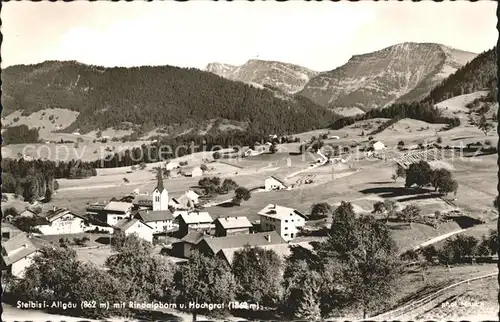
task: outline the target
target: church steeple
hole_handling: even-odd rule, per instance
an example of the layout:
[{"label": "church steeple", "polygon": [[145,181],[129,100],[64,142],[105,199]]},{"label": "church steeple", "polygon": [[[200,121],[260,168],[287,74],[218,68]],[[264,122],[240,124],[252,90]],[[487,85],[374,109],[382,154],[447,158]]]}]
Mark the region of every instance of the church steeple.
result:
[{"label": "church steeple", "polygon": [[160,168],[158,169],[157,180],[158,180],[157,185],[155,189],[156,191],[156,189],[161,193],[164,189],[162,174],[162,169]]}]

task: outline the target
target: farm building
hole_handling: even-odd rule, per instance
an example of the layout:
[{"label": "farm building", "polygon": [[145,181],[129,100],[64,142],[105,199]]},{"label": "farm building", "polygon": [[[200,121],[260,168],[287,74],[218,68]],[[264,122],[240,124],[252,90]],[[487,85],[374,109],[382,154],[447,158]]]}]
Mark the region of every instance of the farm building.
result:
[{"label": "farm building", "polygon": [[180,168],[180,164],[179,163],[174,161],[171,161],[167,163],[165,167],[167,171],[168,170],[169,171]]},{"label": "farm building", "polygon": [[185,236],[191,231],[198,231],[206,233],[210,232],[214,227],[212,218],[208,212],[198,212],[194,212],[184,213],[175,218],[179,226],[178,232],[180,236]]},{"label": "farm building", "polygon": [[182,238],[180,242],[173,244],[173,252],[176,256],[184,258],[188,258],[192,249],[196,248],[196,247],[201,240],[208,235],[196,231],[192,231]]},{"label": "farm building", "polygon": [[198,166],[199,167],[194,167],[191,171],[191,177],[199,177],[203,175],[203,170]]},{"label": "farm building", "polygon": [[145,194],[139,194],[135,196],[132,202],[134,209],[152,209],[153,207],[153,200],[152,196],[147,193]]},{"label": "farm building", "polygon": [[174,219],[173,214],[169,210],[153,211],[143,210],[138,212],[135,216],[135,218],[139,219],[153,228],[153,233],[157,234],[172,230],[174,227],[173,221]]},{"label": "farm building", "polygon": [[25,217],[32,218],[38,214],[32,209],[28,208],[27,208],[18,215],[21,217]]},{"label": "farm building", "polygon": [[85,218],[82,217],[71,212],[66,209],[54,207],[51,211],[44,213],[39,214],[38,216],[45,219],[47,223],[35,226],[35,228],[39,230],[42,235],[74,234],[81,233],[85,232]]},{"label": "farm building", "polygon": [[136,234],[140,238],[149,242],[153,242],[153,233],[154,229],[149,225],[139,220],[134,218],[135,219],[122,219],[114,226],[115,230],[123,232],[127,236],[132,234]]},{"label": "farm building", "polygon": [[86,215],[94,216],[98,216],[101,212],[102,213],[107,204],[106,203],[102,203],[96,202],[98,203],[87,204],[86,211]]},{"label": "farm building", "polygon": [[374,151],[379,151],[385,149],[385,145],[381,141],[377,141],[375,142],[370,144]]},{"label": "farm building", "polygon": [[266,178],[264,182],[265,190],[267,191],[280,190],[287,189],[287,186],[283,180],[275,176],[271,176],[267,178]]},{"label": "farm building", "polygon": [[18,278],[23,278],[26,268],[31,265],[33,257],[37,254],[40,248],[46,244],[46,242],[36,237],[27,234],[23,232],[24,233],[19,234],[5,242],[2,243],[2,272],[8,272]]},{"label": "farm building", "polygon": [[304,227],[307,216],[294,209],[281,206],[274,204],[270,204],[258,213],[260,216],[261,229],[265,231],[276,231],[284,240],[289,241],[296,237],[300,227]]},{"label": "farm building", "polygon": [[281,238],[275,231],[271,232],[267,232],[241,235],[228,236],[224,237],[206,238],[199,242],[197,248],[200,252],[207,255],[218,256],[226,261],[230,264],[232,263],[235,252],[241,250],[246,246],[255,247],[261,247],[265,249],[272,249],[276,247],[288,248],[286,241]]},{"label": "farm building", "polygon": [[187,210],[192,209],[196,208],[194,207],[199,204],[199,195],[193,191],[191,190],[187,190],[183,195],[178,198],[172,198],[169,204],[171,206],[176,209],[183,210]]},{"label": "farm building", "polygon": [[250,234],[250,229],[254,227],[251,222],[244,216],[239,217],[221,217],[217,218],[214,222],[215,226],[215,236],[220,237],[236,235],[243,234]]},{"label": "farm building", "polygon": [[2,241],[5,241],[10,239],[16,236],[17,235],[22,233],[23,232],[16,227],[9,223],[5,222],[4,221],[1,225]]},{"label": "farm building", "polygon": [[132,203],[120,202],[116,201],[112,201],[107,204],[99,214],[98,217],[99,220],[105,222],[111,226],[115,226],[117,222],[125,218],[129,218],[133,207]]}]

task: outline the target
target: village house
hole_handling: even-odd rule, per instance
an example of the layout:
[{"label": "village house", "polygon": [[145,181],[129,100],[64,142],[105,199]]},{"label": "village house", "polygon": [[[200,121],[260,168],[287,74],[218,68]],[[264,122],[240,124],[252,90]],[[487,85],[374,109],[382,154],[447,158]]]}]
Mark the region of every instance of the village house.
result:
[{"label": "village house", "polygon": [[183,195],[178,198],[172,198],[169,204],[169,205],[175,209],[182,210],[187,210],[194,209],[199,203],[199,195],[193,191],[191,190],[187,190]]},{"label": "village house", "polygon": [[199,177],[203,175],[203,171],[200,166],[196,166],[198,167],[194,167],[191,171],[191,177]]},{"label": "village house", "polygon": [[173,222],[174,218],[172,213],[168,210],[153,211],[147,210],[140,210],[134,217],[140,220],[153,228],[153,234],[158,234],[173,230],[174,226]]},{"label": "village house", "polygon": [[213,238],[205,237],[198,243],[197,248],[200,252],[206,255],[217,256],[225,260],[228,264],[232,265],[233,258],[236,251],[242,250],[245,246],[254,247],[260,247],[266,249],[273,249],[280,253],[287,249],[288,245],[284,239],[279,236],[276,232],[272,231],[270,232],[266,232],[242,235],[237,235],[222,237],[215,237]]},{"label": "village house", "polygon": [[1,227],[2,241],[5,241],[10,239],[24,232],[21,231],[21,230],[11,224],[7,222],[2,222]]},{"label": "village house", "polygon": [[99,214],[98,217],[99,220],[106,223],[111,226],[115,226],[117,222],[121,220],[126,218],[130,218],[133,206],[132,203],[120,202],[116,201],[112,201],[107,204]]},{"label": "village house", "polygon": [[19,214],[20,217],[24,217],[31,218],[35,217],[37,214],[34,209],[26,208],[25,210],[20,213]]},{"label": "village house", "polygon": [[145,194],[139,194],[135,196],[132,202],[134,211],[135,210],[146,209],[148,209],[152,210],[153,206],[153,198],[147,193]]},{"label": "village house", "polygon": [[380,141],[375,141],[377,142],[370,143],[371,148],[375,151],[379,151],[385,149],[385,145]]},{"label": "village house", "polygon": [[304,214],[294,209],[273,204],[270,204],[259,212],[260,218],[261,229],[265,231],[275,230],[285,241],[289,241],[296,237],[300,227],[303,227],[307,218]]},{"label": "village house", "polygon": [[191,231],[197,231],[210,234],[214,227],[212,218],[208,212],[200,212],[194,211],[192,212],[182,213],[175,219],[178,223],[179,228],[178,231],[179,236],[183,236],[187,235]]},{"label": "village house", "polygon": [[18,278],[23,278],[26,268],[32,264],[32,260],[42,246],[46,245],[47,243],[39,238],[27,234],[23,232],[2,243],[2,273],[9,273]]},{"label": "village house", "polygon": [[246,217],[242,216],[240,217],[221,217],[217,218],[214,222],[215,226],[215,236],[220,237],[236,235],[243,234],[249,234],[251,229],[253,226],[251,222]]},{"label": "village house", "polygon": [[183,258],[188,258],[192,249],[195,249],[200,241],[207,236],[203,233],[196,231],[192,231],[182,238],[180,242],[173,244],[172,249],[174,255]]},{"label": "village house", "polygon": [[165,167],[167,169],[165,170],[171,171],[175,169],[176,169],[180,168],[180,164],[179,163],[174,161],[171,161],[167,163]]},{"label": "village house", "polygon": [[114,227],[116,231],[122,232],[127,236],[133,234],[142,239],[152,243],[153,241],[153,234],[154,228],[136,218],[132,219],[128,218],[127,219],[123,219],[118,222]]},{"label": "village house", "polygon": [[271,176],[267,178],[266,178],[264,182],[264,186],[266,191],[280,190],[287,189],[287,186],[283,180],[275,176]]},{"label": "village house", "polygon": [[83,233],[85,230],[85,218],[81,216],[75,214],[66,209],[62,208],[58,208],[54,207],[53,209],[47,212],[39,214],[38,216],[45,219],[47,223],[35,226],[34,228],[38,230],[43,235],[75,234],[79,233]]}]

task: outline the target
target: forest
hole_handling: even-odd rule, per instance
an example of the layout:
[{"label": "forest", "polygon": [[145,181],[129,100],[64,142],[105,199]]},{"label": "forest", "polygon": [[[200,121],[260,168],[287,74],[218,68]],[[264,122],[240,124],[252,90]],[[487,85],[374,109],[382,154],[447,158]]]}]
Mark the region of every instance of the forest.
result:
[{"label": "forest", "polygon": [[80,112],[75,123],[62,131],[69,132],[77,129],[83,134],[95,129],[116,128],[140,125],[143,130],[150,130],[156,127],[179,126],[187,122],[200,121],[219,118],[249,123],[251,132],[286,134],[302,132],[325,127],[339,117],[333,112],[315,104],[306,98],[298,96],[283,99],[270,89],[261,89],[239,82],[231,81],[201,70],[167,66],[123,68],[107,68],[84,65],[76,62],[48,61],[40,64],[25,66],[13,66],[3,70],[4,113],[20,110],[29,113],[48,108],[64,108]]},{"label": "forest", "polygon": [[2,141],[3,145],[13,144],[30,143],[38,143],[40,139],[39,136],[38,129],[34,128],[30,129],[28,126],[23,124],[23,125],[8,127],[5,130],[2,134]]},{"label": "forest", "polygon": [[27,161],[22,158],[18,159],[5,158],[1,160],[2,172],[1,176],[2,182],[2,193],[12,193],[18,196],[22,196],[26,202],[41,199],[50,199],[53,193],[58,187],[57,179],[63,178],[74,179],[89,177],[97,174],[91,163],[78,161],[63,162],[61,161],[57,162],[44,160],[39,160]]}]

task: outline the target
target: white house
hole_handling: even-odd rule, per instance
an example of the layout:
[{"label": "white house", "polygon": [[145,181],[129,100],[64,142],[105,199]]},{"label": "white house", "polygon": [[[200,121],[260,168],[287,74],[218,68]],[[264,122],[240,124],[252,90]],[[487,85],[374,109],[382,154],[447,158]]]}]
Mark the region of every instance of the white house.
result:
[{"label": "white house", "polygon": [[304,226],[306,221],[306,216],[298,211],[294,209],[273,204],[270,204],[258,213],[260,216],[260,222],[261,228],[265,231],[275,231],[287,242],[296,237],[299,230],[298,228]]},{"label": "white house", "polygon": [[282,190],[287,188],[287,186],[284,182],[284,181],[274,176],[269,176],[271,177],[266,178],[264,182],[265,190],[267,191],[278,190]]},{"label": "white house", "polygon": [[198,167],[194,167],[191,172],[191,177],[199,177],[203,175],[203,169],[202,171],[201,167],[197,166]]},{"label": "white house", "polygon": [[372,147],[374,151],[379,151],[385,149],[385,145],[380,141],[377,141],[372,144]]},{"label": "white house", "polygon": [[166,164],[166,170],[170,170],[169,171],[180,168],[180,164],[179,163],[174,161],[171,161]]},{"label": "white house", "polygon": [[38,214],[39,217],[44,218],[47,222],[46,224],[38,225],[34,227],[39,230],[42,235],[74,234],[81,233],[85,232],[85,221],[83,217],[74,214],[66,209],[53,207],[54,209],[45,213]]},{"label": "white house", "polygon": [[43,240],[29,235],[25,233],[21,233],[2,243],[2,271],[10,272],[14,277],[20,278],[24,277],[25,269],[31,265],[33,257],[36,255],[41,247],[46,244]]},{"label": "white house", "polygon": [[100,213],[99,219],[104,222],[111,226],[115,226],[117,222],[121,220],[126,218],[130,218],[131,212],[133,207],[132,203],[121,202],[115,201],[110,201],[104,208]]},{"label": "white house", "polygon": [[135,217],[153,228],[153,234],[158,234],[166,232],[172,230],[174,226],[173,222],[174,218],[173,214],[168,210],[154,211],[144,210],[146,211],[139,211]]},{"label": "white house", "polygon": [[140,238],[147,241],[152,243],[153,239],[153,234],[154,228],[149,225],[143,222],[138,219],[134,218],[135,219],[122,219],[114,226],[115,230],[123,232],[127,236],[132,234],[136,234]]}]

